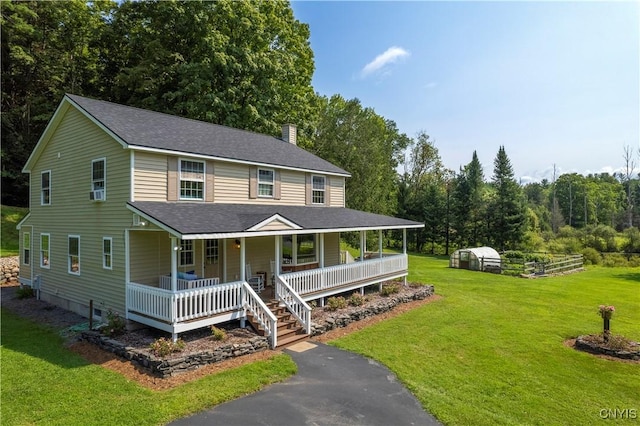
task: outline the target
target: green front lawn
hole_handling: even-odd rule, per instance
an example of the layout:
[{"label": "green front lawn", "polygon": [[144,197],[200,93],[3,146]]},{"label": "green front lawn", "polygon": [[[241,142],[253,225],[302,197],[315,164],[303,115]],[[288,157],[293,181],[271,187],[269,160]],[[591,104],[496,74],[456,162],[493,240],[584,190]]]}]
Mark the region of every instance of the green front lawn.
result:
[{"label": "green front lawn", "polygon": [[28,212],[28,208],[12,207],[2,205],[0,208],[1,223],[0,234],[0,257],[15,256],[19,254],[19,236],[16,226],[24,217]]},{"label": "green front lawn", "polygon": [[444,423],[453,425],[538,424],[581,425],[599,423],[601,410],[636,410],[627,413],[627,420],[637,422],[640,417],[640,364],[630,364],[600,359],[564,346],[563,340],[580,335],[601,332],[602,321],[596,312],[599,304],[614,304],[617,310],[611,322],[613,334],[623,334],[635,341],[640,341],[640,269],[589,268],[586,272],[559,277],[530,280],[483,273],[449,269],[446,259],[410,256],[411,274],[409,279],[435,284],[436,292],[444,298],[396,318],[335,341],[337,346],[366,355],[383,363],[396,373],[427,409]]},{"label": "green front lawn", "polygon": [[63,343],[56,333],[2,310],[2,336],[0,376],[1,392],[1,405],[0,424],[7,425],[159,425],[259,390],[269,384],[283,380],[295,373],[296,367],[290,358],[283,354],[266,361],[261,361],[223,372],[165,391],[152,391],[126,379],[120,375],[97,365],[93,365],[63,347]]},{"label": "green front lawn", "polygon": [[[448,425],[540,424],[583,425],[600,423],[601,410],[640,414],[640,365],[600,359],[564,346],[563,341],[568,338],[600,331],[601,321],[597,314],[598,304],[614,304],[616,312],[611,322],[613,332],[640,341],[640,268],[590,268],[585,272],[561,277],[532,280],[450,269],[446,259],[412,255],[410,281],[433,283],[442,299],[338,340],[334,344],[376,359],[391,368],[428,410]],[[149,391],[113,372],[91,364],[65,349],[56,333],[2,311],[1,382],[1,425],[47,424],[156,425],[258,390],[271,382],[283,380],[295,372],[295,364],[285,355],[224,372],[166,391]]]}]

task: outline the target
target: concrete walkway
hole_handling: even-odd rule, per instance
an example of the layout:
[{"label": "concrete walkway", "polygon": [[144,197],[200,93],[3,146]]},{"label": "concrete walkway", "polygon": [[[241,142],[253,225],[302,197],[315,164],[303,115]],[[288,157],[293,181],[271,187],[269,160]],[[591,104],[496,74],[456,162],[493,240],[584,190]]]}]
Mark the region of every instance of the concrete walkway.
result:
[{"label": "concrete walkway", "polygon": [[285,382],[272,385],[254,394],[217,406],[210,410],[171,423],[171,425],[221,425],[234,426],[267,425],[279,426],[294,425],[441,425],[434,417],[424,411],[417,399],[407,391],[390,370],[370,359],[330,346],[314,342],[301,342],[284,350],[291,356],[298,366],[298,373]]}]

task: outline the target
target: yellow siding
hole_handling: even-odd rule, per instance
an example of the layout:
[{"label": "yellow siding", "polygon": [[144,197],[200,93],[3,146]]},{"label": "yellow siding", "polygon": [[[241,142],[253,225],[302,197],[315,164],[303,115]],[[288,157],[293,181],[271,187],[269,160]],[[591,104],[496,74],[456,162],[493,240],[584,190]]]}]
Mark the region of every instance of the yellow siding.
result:
[{"label": "yellow siding", "polygon": [[340,233],[331,233],[329,234],[325,234],[324,240],[325,246],[325,265],[326,267],[340,264]]},{"label": "yellow siding", "polygon": [[261,231],[285,230],[287,230],[291,229],[291,227],[283,222],[278,220],[275,220],[258,229]]},{"label": "yellow siding", "polygon": [[167,156],[159,154],[143,152],[134,152],[134,201],[167,201]]},{"label": "yellow siding", "polygon": [[[125,206],[129,196],[130,175],[129,152],[72,106],[64,114],[63,118],[33,166],[31,174],[31,215],[28,224],[33,225],[32,242],[32,259],[33,275],[40,275],[42,279],[42,292],[67,300],[76,306],[88,306],[90,300],[94,300],[94,306],[99,309],[112,309],[122,313],[125,307],[125,256],[124,229],[131,224],[131,214]],[[106,158],[106,201],[95,202],[88,200],[91,187],[91,161],[100,158]],[[78,276],[67,273],[68,239],[69,234],[80,236],[80,254],[81,272]],[[51,206],[40,206],[41,174],[42,170],[51,170]],[[50,233],[50,269],[39,268],[40,233]],[[102,237],[112,237],[113,270],[102,268]],[[82,314],[89,314],[87,309]]]},{"label": "yellow siding", "polygon": [[345,177],[329,176],[330,192],[330,207],[345,207],[345,196],[344,189]]}]

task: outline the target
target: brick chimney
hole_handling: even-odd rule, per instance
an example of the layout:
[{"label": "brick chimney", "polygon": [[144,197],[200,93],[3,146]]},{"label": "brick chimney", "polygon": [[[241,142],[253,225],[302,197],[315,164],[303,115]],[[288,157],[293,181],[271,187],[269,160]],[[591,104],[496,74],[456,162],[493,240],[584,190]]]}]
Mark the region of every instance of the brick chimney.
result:
[{"label": "brick chimney", "polygon": [[282,127],[282,139],[286,142],[290,143],[294,145],[297,145],[297,129],[296,125],[292,124],[284,124]]}]

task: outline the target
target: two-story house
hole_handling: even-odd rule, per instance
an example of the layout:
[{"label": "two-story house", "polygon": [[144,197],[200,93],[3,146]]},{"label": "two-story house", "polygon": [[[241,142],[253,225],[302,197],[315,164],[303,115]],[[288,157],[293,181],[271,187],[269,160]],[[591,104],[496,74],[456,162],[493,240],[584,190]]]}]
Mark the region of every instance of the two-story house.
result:
[{"label": "two-story house", "polygon": [[[21,284],[32,286],[44,300],[86,316],[101,317],[110,309],[130,319],[171,333],[175,340],[178,333],[227,321],[251,319],[277,344],[277,320],[260,296],[268,293],[290,311],[308,333],[310,325],[310,308],[306,302],[407,275],[407,253],[389,255],[380,252],[365,261],[364,251],[366,231],[397,229],[405,229],[424,226],[419,223],[345,208],[345,181],[349,173],[297,146],[295,126],[283,126],[283,139],[73,95],[65,95],[23,169],[30,174],[30,212],[20,224]],[[347,263],[340,253],[340,232],[361,231],[361,260]]]}]

